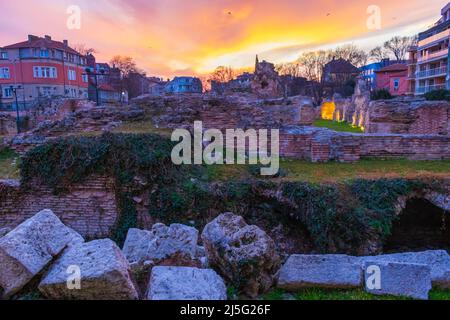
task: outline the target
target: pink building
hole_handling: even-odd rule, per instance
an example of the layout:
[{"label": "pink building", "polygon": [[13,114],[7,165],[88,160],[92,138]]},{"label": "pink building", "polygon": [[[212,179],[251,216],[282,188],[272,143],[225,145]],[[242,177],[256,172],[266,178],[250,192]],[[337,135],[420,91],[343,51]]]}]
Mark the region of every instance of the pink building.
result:
[{"label": "pink building", "polygon": [[408,68],[406,64],[399,63],[388,66],[376,71],[376,89],[385,89],[389,91],[393,96],[405,95],[408,91]]}]

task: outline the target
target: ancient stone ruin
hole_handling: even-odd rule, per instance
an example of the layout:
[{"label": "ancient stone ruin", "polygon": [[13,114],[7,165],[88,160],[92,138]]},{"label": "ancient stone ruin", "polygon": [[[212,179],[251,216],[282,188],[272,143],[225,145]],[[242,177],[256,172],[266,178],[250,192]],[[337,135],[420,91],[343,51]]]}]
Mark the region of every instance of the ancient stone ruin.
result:
[{"label": "ancient stone ruin", "polygon": [[265,61],[259,62],[258,57],[257,57],[254,76],[251,85],[252,92],[261,98],[275,98],[283,96],[283,90],[278,73],[275,70],[275,66],[271,63]]},{"label": "ancient stone ruin", "polygon": [[[344,255],[316,255],[294,254],[280,267],[279,258],[274,249],[273,240],[258,227],[247,225],[242,218],[231,213],[223,214],[206,226],[202,234],[207,248],[203,252],[208,263],[198,267],[189,266],[192,262],[184,258],[189,256],[193,259],[196,254],[198,231],[187,226],[175,225],[168,227],[161,225],[154,227],[153,235],[130,230],[123,251],[110,239],[86,241],[77,233],[64,225],[52,211],[44,209],[0,238],[0,292],[4,298],[13,297],[25,287],[33,284],[46,299],[109,300],[227,300],[226,284],[238,285],[243,292],[253,297],[274,287],[293,292],[306,288],[366,288],[367,292],[377,295],[389,295],[419,299],[427,299],[431,288],[448,288],[450,284],[450,256],[444,251],[431,251],[360,257]],[[369,285],[374,270],[381,272],[384,278],[380,287]],[[77,272],[79,278],[73,283],[67,280],[68,269]],[[144,260],[147,268],[133,271],[133,265]]]}]

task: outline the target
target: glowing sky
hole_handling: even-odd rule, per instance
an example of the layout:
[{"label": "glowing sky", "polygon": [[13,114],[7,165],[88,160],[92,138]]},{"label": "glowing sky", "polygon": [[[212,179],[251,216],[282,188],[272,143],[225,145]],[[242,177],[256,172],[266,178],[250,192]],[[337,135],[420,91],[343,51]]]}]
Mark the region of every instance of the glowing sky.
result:
[{"label": "glowing sky", "polygon": [[[323,47],[327,48],[345,43],[353,43],[364,48],[374,47],[393,35],[411,35],[423,30],[439,18],[441,8],[448,2],[439,0],[292,0],[109,0],[23,0],[5,1],[1,0],[0,5],[2,16],[0,20],[0,46],[25,40],[28,34],[43,35],[48,34],[57,40],[68,39],[71,44],[82,43],[97,50],[97,61],[108,61],[116,54],[133,56],[141,68],[153,75],[169,76],[205,73],[222,64],[238,68],[252,65],[257,52],[263,59],[278,63],[295,60],[302,51]],[[381,7],[382,30],[369,30],[365,24],[368,18],[367,9],[370,4]],[[67,16],[66,11],[69,5],[78,5],[81,9],[81,30],[69,30],[66,26]]]}]

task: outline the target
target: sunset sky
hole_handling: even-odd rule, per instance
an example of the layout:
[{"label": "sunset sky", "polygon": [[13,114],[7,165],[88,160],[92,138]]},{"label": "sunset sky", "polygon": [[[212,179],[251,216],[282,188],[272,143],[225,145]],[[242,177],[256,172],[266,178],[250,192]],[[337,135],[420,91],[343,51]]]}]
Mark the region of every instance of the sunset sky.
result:
[{"label": "sunset sky", "polygon": [[[48,34],[57,40],[68,39],[71,44],[82,43],[97,50],[97,61],[108,61],[116,54],[129,55],[135,58],[139,66],[149,74],[167,77],[177,75],[204,74],[221,65],[239,68],[253,65],[256,53],[262,58],[276,63],[293,61],[304,51],[335,46],[346,43],[353,43],[368,50],[395,35],[412,35],[427,28],[440,17],[440,9],[448,2],[439,0],[344,0],[279,0],[275,1],[261,0],[99,0],[16,0],[12,1],[1,1],[0,8],[2,15],[0,22],[0,46],[26,40],[27,34],[43,35]],[[381,8],[382,30],[368,30],[366,23],[369,16],[366,12],[369,5],[376,5]],[[81,9],[81,30],[69,30],[66,26],[68,15],[65,10],[71,5],[78,5]]]}]

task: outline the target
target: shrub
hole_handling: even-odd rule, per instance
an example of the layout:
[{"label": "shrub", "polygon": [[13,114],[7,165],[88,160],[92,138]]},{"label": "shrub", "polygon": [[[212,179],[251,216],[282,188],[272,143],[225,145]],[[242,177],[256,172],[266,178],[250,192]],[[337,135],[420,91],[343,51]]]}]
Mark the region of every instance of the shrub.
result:
[{"label": "shrub", "polygon": [[371,100],[379,100],[392,99],[393,97],[387,89],[378,89],[380,90],[376,90],[371,93]]},{"label": "shrub", "polygon": [[21,163],[22,181],[24,185],[32,183],[35,179],[52,188],[55,193],[65,192],[73,183],[81,183],[92,174],[98,174],[112,177],[115,181],[116,196],[119,202],[120,218],[113,232],[112,237],[121,247],[130,228],[137,227],[137,212],[132,199],[133,195],[128,190],[136,176],[142,176],[149,180],[157,183],[163,180],[167,181],[178,176],[178,171],[171,162],[170,155],[173,144],[168,140],[156,135],[147,134],[141,135],[108,134],[97,137],[74,137],[62,139],[40,146],[28,152]]},{"label": "shrub", "polygon": [[426,93],[425,94],[424,96],[426,100],[431,101],[433,101],[450,100],[450,92],[449,90],[441,89],[439,90],[433,90]]}]

